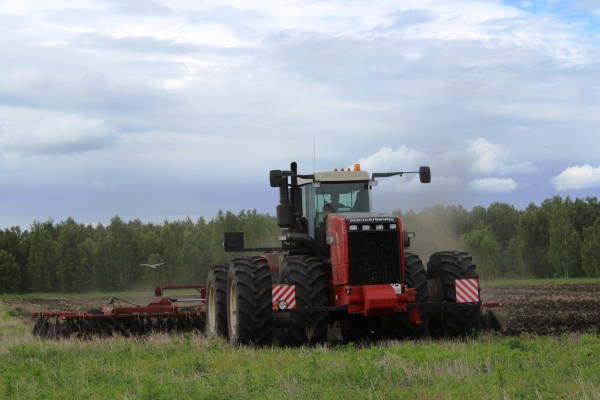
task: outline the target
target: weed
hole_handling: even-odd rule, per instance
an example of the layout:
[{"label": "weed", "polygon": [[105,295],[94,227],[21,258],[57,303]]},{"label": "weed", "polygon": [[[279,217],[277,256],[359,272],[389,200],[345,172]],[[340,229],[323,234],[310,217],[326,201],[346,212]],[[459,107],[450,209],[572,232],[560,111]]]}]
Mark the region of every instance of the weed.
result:
[{"label": "weed", "polygon": [[518,338],[512,338],[508,339],[506,343],[507,343],[508,347],[513,350],[527,351],[527,347],[521,339],[517,337]]}]

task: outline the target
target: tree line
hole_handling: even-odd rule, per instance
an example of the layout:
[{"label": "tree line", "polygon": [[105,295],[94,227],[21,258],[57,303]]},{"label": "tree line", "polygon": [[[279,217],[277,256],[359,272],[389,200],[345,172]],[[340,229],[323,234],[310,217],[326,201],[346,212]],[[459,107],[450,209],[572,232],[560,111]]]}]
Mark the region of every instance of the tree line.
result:
[{"label": "tree line", "polygon": [[[231,257],[223,251],[223,236],[226,231],[245,231],[245,244],[247,248],[279,245],[277,238],[279,231],[274,217],[267,214],[260,214],[255,210],[247,211],[243,210],[237,214],[219,211],[214,219],[207,221],[203,218],[193,221],[189,218],[181,221],[145,224],[138,220],[126,222],[116,215],[107,226],[100,224],[95,226],[78,223],[71,218],[57,224],[51,220],[44,222],[34,222],[28,230],[23,231],[17,226],[0,232],[0,293],[119,291],[152,288],[157,284],[193,284],[205,282],[209,266],[216,263],[225,262]],[[163,264],[152,269],[141,264]]]},{"label": "tree line", "polygon": [[[237,214],[220,211],[209,221],[203,219],[144,224],[139,220],[126,222],[115,216],[107,226],[100,224],[95,226],[78,223],[71,218],[59,223],[34,221],[29,230],[14,227],[0,231],[0,293],[119,291],[152,287],[157,284],[188,284],[205,282],[210,265],[226,261],[231,257],[223,251],[223,234],[227,231],[240,231],[245,233],[246,247],[276,247],[279,230],[274,216],[243,210]],[[539,206],[532,203],[523,211],[505,203],[493,203],[487,208],[478,206],[469,211],[460,206],[437,206],[409,212],[393,211],[403,219],[403,229],[417,232],[408,251],[418,253],[425,262],[431,253],[442,250],[461,249],[471,254],[483,279],[508,278],[600,277],[600,205],[596,196],[573,200],[556,196],[546,200]],[[162,264],[154,269],[141,264]]]},{"label": "tree line", "polygon": [[394,212],[402,217],[404,227],[417,232],[410,250],[418,253],[426,263],[428,253],[455,248],[467,251],[473,258],[481,279],[509,278],[539,278],[600,277],[600,205],[596,196],[573,200],[569,197],[553,196],[538,206],[532,203],[524,210],[519,210],[509,204],[497,202],[491,204],[487,209],[480,206],[474,207],[470,212],[459,206],[439,206],[423,209],[419,212]]}]

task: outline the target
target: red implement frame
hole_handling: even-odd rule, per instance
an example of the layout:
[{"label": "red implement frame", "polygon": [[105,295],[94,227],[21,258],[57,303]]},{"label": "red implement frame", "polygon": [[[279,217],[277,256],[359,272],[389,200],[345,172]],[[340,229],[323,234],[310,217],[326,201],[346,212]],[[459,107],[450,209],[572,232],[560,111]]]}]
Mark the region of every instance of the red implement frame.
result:
[{"label": "red implement frame", "polygon": [[[152,302],[144,306],[103,306],[98,308],[98,313],[66,311],[32,312],[32,317],[57,317],[60,321],[72,320],[115,319],[156,318],[187,317],[206,317],[206,285],[177,285],[175,286],[160,286],[155,289],[155,296],[159,297],[162,296],[164,290],[196,289],[200,295],[200,299],[177,299],[165,297],[156,302]],[[195,306],[180,306],[177,304],[186,302],[195,303]],[[109,304],[113,304],[119,300],[111,298]]]}]

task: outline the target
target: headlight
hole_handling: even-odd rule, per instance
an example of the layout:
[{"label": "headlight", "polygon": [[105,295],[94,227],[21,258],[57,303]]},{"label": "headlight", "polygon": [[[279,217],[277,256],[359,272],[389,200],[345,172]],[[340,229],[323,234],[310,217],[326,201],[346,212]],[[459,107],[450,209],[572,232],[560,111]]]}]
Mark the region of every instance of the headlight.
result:
[{"label": "headlight", "polygon": [[284,300],[280,300],[278,303],[279,310],[286,310],[288,307],[288,303]]}]

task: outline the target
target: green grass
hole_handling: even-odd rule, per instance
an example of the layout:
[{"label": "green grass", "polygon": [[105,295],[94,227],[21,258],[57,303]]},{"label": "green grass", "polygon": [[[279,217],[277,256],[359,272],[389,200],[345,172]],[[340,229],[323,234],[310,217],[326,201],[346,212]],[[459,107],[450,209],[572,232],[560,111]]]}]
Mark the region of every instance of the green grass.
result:
[{"label": "green grass", "polygon": [[243,398],[362,399],[531,399],[600,399],[600,336],[594,332],[583,335],[567,335],[552,338],[523,336],[506,338],[488,334],[460,341],[388,342],[366,348],[360,348],[354,345],[291,349],[281,348],[231,348],[224,340],[196,335],[155,335],[140,339],[110,338],[106,339],[54,341],[34,338],[15,314],[0,305],[0,398],[21,399],[235,399]]},{"label": "green grass", "polygon": [[11,343],[16,338],[26,338],[31,335],[29,334],[29,330],[19,318],[19,314],[17,311],[11,310],[0,304],[0,355],[2,354],[4,345]]}]

